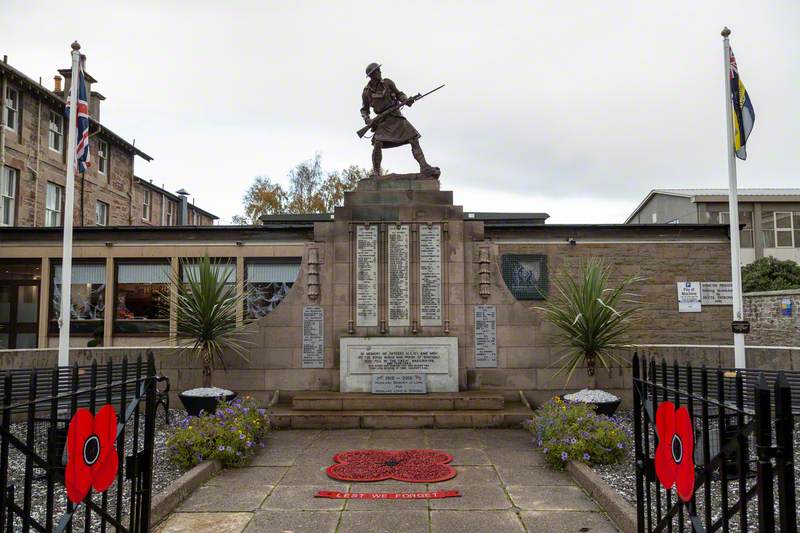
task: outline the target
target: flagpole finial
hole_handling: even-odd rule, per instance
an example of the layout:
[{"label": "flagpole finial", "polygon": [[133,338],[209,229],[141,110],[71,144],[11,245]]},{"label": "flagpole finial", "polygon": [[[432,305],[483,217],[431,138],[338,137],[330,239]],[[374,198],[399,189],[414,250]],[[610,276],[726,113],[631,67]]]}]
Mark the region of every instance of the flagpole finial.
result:
[{"label": "flagpole finial", "polygon": [[80,50],[81,46],[80,45],[77,41],[74,41],[71,46],[71,47],[73,51],[77,51]]},{"label": "flagpole finial", "polygon": [[731,33],[731,31],[727,26],[722,29],[721,34],[724,38],[728,38]]}]

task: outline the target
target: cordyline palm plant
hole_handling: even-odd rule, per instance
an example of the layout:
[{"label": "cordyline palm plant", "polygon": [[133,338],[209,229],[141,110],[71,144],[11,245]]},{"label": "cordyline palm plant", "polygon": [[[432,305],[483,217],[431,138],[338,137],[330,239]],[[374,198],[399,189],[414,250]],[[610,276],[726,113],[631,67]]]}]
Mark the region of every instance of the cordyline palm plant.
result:
[{"label": "cordyline palm plant", "polygon": [[557,293],[543,307],[534,307],[544,312],[544,318],[558,328],[557,339],[563,343],[565,354],[554,363],[561,367],[555,376],[566,374],[566,384],[580,365],[586,365],[590,389],[596,389],[596,371],[598,367],[610,368],[613,363],[623,363],[614,353],[614,349],[628,342],[628,333],[636,315],[641,309],[639,296],[629,291],[632,285],[645,279],[637,275],[625,277],[615,289],[608,286],[612,270],[602,259],[589,258],[576,275],[568,270],[553,281]]},{"label": "cordyline palm plant", "polygon": [[[226,269],[219,268],[227,262],[213,261],[206,255],[196,263],[183,262],[185,281],[178,278],[172,280],[177,288],[177,300],[176,305],[178,338],[177,343],[178,355],[189,354],[200,360],[203,369],[202,380],[203,387],[210,387],[212,383],[212,374],[217,361],[225,368],[223,357],[225,352],[233,353],[247,360],[246,346],[249,344],[245,338],[244,324],[237,324],[237,310],[242,309],[246,294],[237,294],[234,284],[229,280],[231,272],[223,273]],[[196,265],[195,269],[188,265]]]}]

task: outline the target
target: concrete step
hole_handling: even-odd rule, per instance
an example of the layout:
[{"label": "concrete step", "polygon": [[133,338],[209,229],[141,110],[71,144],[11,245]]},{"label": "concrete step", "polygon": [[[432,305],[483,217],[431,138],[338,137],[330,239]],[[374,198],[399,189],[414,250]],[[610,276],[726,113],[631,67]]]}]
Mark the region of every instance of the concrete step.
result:
[{"label": "concrete step", "polygon": [[432,393],[420,395],[403,394],[399,395],[381,395],[366,393],[344,393],[332,391],[326,392],[304,392],[295,394],[292,401],[292,408],[296,410],[313,411],[360,410],[393,411],[449,411],[472,410],[499,410],[504,408],[504,398],[502,394],[476,391],[468,391],[453,393]]},{"label": "concrete step", "polygon": [[488,410],[484,409],[470,410],[393,411],[359,410],[322,411],[296,410],[287,405],[279,404],[270,411],[271,424],[275,427],[301,429],[349,429],[362,428],[375,429],[418,428],[476,428],[499,427],[517,427],[525,420],[531,417],[532,412],[520,403],[507,403],[503,409]]}]

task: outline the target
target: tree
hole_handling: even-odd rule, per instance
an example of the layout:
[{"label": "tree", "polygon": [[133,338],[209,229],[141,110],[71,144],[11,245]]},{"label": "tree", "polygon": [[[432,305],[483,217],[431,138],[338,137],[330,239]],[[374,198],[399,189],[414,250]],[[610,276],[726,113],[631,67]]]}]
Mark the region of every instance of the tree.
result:
[{"label": "tree", "polygon": [[368,171],[364,168],[353,165],[341,171],[325,172],[322,167],[320,155],[316,154],[314,158],[301,162],[288,173],[289,186],[287,191],[280,184],[265,176],[257,177],[244,196],[244,214],[233,218],[235,224],[258,224],[262,215],[281,214],[325,213],[332,212],[335,207],[342,204],[345,192],[354,189],[358,181],[368,176]]},{"label": "tree", "polygon": [[750,292],[795,289],[800,289],[800,264],[790,260],[779,260],[773,257],[764,257],[742,268],[742,284],[743,292]]},{"label": "tree", "polygon": [[614,288],[609,287],[612,270],[602,259],[590,258],[575,275],[568,270],[554,280],[556,294],[542,307],[534,307],[544,313],[544,317],[559,330],[557,336],[565,353],[556,363],[562,365],[556,375],[565,373],[567,384],[576,369],[585,363],[589,380],[589,389],[596,389],[596,367],[610,368],[612,363],[623,363],[613,352],[618,346],[627,343],[631,326],[641,308],[639,295],[628,292],[632,285],[644,280],[638,275],[627,276]]}]

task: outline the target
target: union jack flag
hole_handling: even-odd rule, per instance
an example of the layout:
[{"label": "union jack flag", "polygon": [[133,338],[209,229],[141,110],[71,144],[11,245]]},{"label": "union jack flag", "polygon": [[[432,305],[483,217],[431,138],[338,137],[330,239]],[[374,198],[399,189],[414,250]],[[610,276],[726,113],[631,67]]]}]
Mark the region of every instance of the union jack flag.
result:
[{"label": "union jack flag", "polygon": [[[78,87],[77,118],[77,125],[75,130],[76,138],[75,170],[82,173],[91,165],[89,146],[89,111],[83,61],[81,61],[79,69]],[[66,112],[67,122],[69,122],[70,108],[70,97],[67,100]]]}]

